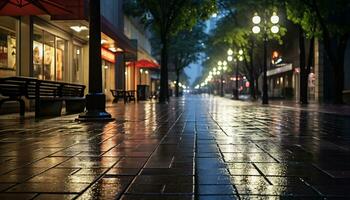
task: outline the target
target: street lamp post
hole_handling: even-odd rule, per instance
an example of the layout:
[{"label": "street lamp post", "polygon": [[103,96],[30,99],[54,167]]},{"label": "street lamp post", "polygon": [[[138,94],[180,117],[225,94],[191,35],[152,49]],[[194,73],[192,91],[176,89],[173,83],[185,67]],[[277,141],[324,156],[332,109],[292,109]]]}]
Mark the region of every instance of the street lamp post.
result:
[{"label": "street lamp post", "polygon": [[235,87],[236,89],[234,91],[234,97],[237,101],[239,99],[238,80],[239,72],[238,74],[239,70],[239,62],[238,62],[239,61],[243,61],[243,53],[244,53],[242,49],[241,49],[238,51],[238,61],[235,58],[234,60],[233,57],[233,53],[232,49],[229,49],[227,52],[228,56],[227,59],[229,62],[234,61],[234,63],[236,63],[235,73],[234,77],[235,75]]},{"label": "street lamp post", "polygon": [[105,111],[106,105],[106,97],[102,90],[102,72],[101,68],[102,64],[101,57],[101,43],[100,45],[101,37],[101,21],[100,4],[100,0],[95,0],[89,2],[90,19],[89,20],[90,27],[89,28],[89,46],[90,44],[89,51],[89,92],[86,96],[86,110],[83,114],[82,112],[77,119],[79,121],[109,121],[114,120],[109,113]]},{"label": "street lamp post", "polygon": [[[268,34],[267,36],[268,30],[268,24],[266,18],[266,12],[265,10],[262,26],[262,31],[264,43],[264,56],[263,75],[263,89],[262,104],[268,104],[268,95],[267,76],[267,50]],[[271,32],[275,34],[279,32],[278,21],[279,23],[279,18],[276,13],[277,12],[273,12],[273,14],[270,19],[271,23],[273,24],[270,29]],[[260,16],[256,13],[252,19],[252,22],[255,24],[252,29],[253,34],[258,34],[261,30],[261,29],[258,25],[260,24],[261,20]]]},{"label": "street lamp post", "polygon": [[221,75],[220,80],[220,96],[223,97],[224,95],[224,81],[223,79],[224,71],[228,70],[227,69],[227,61],[223,60],[225,61],[218,61],[218,71],[220,72],[219,74]]}]

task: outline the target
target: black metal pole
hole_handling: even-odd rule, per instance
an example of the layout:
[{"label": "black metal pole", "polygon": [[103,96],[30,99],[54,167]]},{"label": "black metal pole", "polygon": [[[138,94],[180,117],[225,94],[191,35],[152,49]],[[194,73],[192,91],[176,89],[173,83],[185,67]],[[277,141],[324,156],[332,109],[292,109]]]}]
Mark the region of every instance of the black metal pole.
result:
[{"label": "black metal pole", "polygon": [[[223,82],[223,73],[221,73],[221,79],[220,82],[221,80],[220,86],[221,84],[221,97],[225,96],[224,95]],[[221,72],[222,72],[222,71],[221,70]]]},{"label": "black metal pole", "polygon": [[89,21],[89,80],[89,92],[86,96],[86,110],[84,113],[80,114],[77,120],[82,121],[108,121],[113,120],[110,114],[105,111],[105,104],[106,98],[104,93],[102,93],[102,71],[101,48],[101,23],[100,4],[100,0],[90,0],[89,3],[90,18]]},{"label": "black metal pole", "polygon": [[238,82],[238,75],[239,61],[237,61],[236,66],[236,72],[235,79],[236,77],[235,84],[236,89],[235,92],[235,99],[238,100],[239,98]]},{"label": "black metal pole", "polygon": [[265,30],[264,37],[264,57],[263,74],[263,89],[262,104],[268,104],[268,93],[267,76],[267,37],[266,32]]}]

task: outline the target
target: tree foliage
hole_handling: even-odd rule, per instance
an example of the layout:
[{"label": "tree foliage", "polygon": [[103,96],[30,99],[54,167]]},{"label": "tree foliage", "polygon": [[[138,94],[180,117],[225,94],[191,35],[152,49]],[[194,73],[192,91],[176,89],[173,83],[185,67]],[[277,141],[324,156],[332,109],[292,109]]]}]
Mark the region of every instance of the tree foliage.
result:
[{"label": "tree foliage", "polygon": [[216,0],[136,0],[132,1],[125,1],[125,9],[130,14],[134,16],[139,16],[144,24],[151,27],[160,39],[161,45],[161,75],[160,103],[168,100],[168,49],[170,44],[171,38],[179,32],[179,31],[191,29],[198,21],[206,19],[216,10]]},{"label": "tree foliage", "polygon": [[346,0],[287,0],[286,6],[289,19],[296,24],[300,25],[308,37],[317,37],[322,41],[329,60],[331,64],[331,69],[333,76],[333,80],[335,87],[335,92],[333,102],[336,103],[342,103],[342,93],[344,86],[344,61],[346,48],[350,35],[350,1]]}]

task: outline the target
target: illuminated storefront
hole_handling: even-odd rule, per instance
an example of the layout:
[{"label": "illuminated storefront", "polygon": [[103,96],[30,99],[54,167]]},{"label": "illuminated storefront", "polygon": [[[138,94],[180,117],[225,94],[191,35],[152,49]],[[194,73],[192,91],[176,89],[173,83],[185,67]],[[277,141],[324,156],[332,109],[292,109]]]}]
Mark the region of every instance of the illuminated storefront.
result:
[{"label": "illuminated storefront", "polygon": [[[76,1],[63,1],[60,4],[69,10],[69,13],[61,12],[51,15],[20,13],[12,13],[17,17],[9,16],[0,16],[0,77],[15,76],[20,76],[33,77],[44,80],[60,81],[83,84],[87,86],[86,92],[88,91],[89,67],[89,28],[87,8],[87,1],[81,0]],[[103,92],[106,94],[107,100],[112,100],[109,89],[125,89],[125,60],[132,61],[136,58],[137,46],[123,33],[124,27],[123,23],[122,1],[105,1],[101,2],[101,6],[106,12],[101,13],[101,44],[102,50],[101,54],[102,60]]]},{"label": "illuminated storefront", "polygon": [[0,17],[0,77],[9,76],[14,76],[16,75],[17,65],[18,53],[17,55],[18,25],[18,21],[16,18],[10,17]]},{"label": "illuminated storefront", "polygon": [[46,31],[34,26],[33,43],[33,77],[45,80],[59,80],[59,81],[63,80],[63,70],[66,66],[67,61],[66,58],[67,41]]}]

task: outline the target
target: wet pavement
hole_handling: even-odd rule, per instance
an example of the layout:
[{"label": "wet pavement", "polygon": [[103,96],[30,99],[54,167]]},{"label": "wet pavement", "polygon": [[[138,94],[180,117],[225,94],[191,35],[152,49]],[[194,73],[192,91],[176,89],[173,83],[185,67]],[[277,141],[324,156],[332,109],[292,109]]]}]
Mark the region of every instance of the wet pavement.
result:
[{"label": "wet pavement", "polygon": [[132,104],[116,104],[107,109],[117,120],[109,123],[74,123],[75,115],[59,117],[35,122],[31,116],[21,121],[16,115],[0,116],[0,199],[115,199],[132,200],[136,199],[155,200],[186,200],[196,199],[203,200],[252,199],[350,199],[350,118],[345,116],[273,106],[264,106],[216,97],[200,96],[190,96],[161,105],[150,102]]}]

